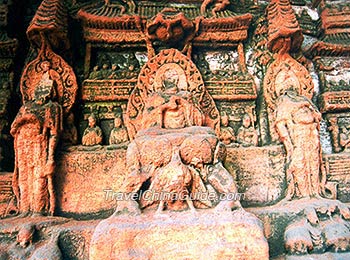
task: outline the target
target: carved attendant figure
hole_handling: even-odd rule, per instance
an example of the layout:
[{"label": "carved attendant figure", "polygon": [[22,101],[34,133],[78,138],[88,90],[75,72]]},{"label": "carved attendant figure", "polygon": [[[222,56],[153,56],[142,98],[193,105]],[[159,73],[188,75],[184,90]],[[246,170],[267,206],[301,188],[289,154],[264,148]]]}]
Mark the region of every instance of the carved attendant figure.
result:
[{"label": "carved attendant figure", "polygon": [[93,69],[94,70],[90,73],[89,78],[89,79],[93,79],[97,80],[102,79],[102,76],[98,66],[94,66]]},{"label": "carved attendant figure", "polygon": [[350,127],[349,127],[345,125],[340,129],[342,130],[339,136],[339,141],[340,145],[343,149],[343,152],[350,152]]},{"label": "carved attendant figure", "polygon": [[104,63],[102,66],[101,70],[99,71],[100,73],[101,79],[108,79],[109,75],[110,75],[110,71],[109,66],[107,63]]},{"label": "carved attendant figure", "polygon": [[117,69],[118,71],[118,65],[116,64],[112,64],[112,66],[108,76],[109,79],[116,79],[118,78],[118,74]]},{"label": "carved attendant figure", "polygon": [[85,130],[83,134],[82,140],[82,144],[86,146],[91,146],[95,145],[102,144],[102,131],[100,127],[96,125],[96,116],[93,114],[91,114],[88,118],[88,126]]},{"label": "carved attendant figure", "polygon": [[226,145],[228,145],[234,142],[236,139],[234,132],[234,131],[229,125],[229,118],[227,114],[226,113],[222,113],[221,118],[221,122],[220,137],[220,141],[224,143]]},{"label": "carved attendant figure", "polygon": [[[52,177],[55,168],[54,157],[54,153],[58,140],[58,136],[62,129],[62,107],[57,101],[57,85],[61,84],[60,76],[56,71],[51,69],[50,61],[43,61],[40,65],[42,70],[39,82],[34,91],[32,100],[25,102],[18,113],[11,127],[11,133],[15,139],[14,143],[16,155],[16,163],[14,175],[14,180],[15,184],[14,188],[18,200],[20,211],[24,216],[30,213],[41,214],[46,212],[53,214],[55,204],[55,200],[53,192]],[[18,182],[18,187],[15,183]]]},{"label": "carved attendant figure", "polygon": [[242,121],[242,126],[238,129],[237,136],[237,142],[241,144],[243,145],[241,146],[257,146],[258,144],[258,137],[257,133],[255,129],[252,125],[250,116],[247,114],[245,114]]},{"label": "carved attendant figure", "polygon": [[128,141],[129,140],[127,130],[125,126],[123,124],[122,120],[120,116],[117,116],[114,120],[114,127],[111,132],[109,140],[109,144],[120,144]]},{"label": "carved attendant figure", "polygon": [[321,114],[308,98],[298,95],[292,85],[278,99],[276,113],[276,126],[279,137],[286,149],[287,155],[287,178],[288,184],[287,199],[294,197],[303,197],[318,196],[320,193],[320,182],[321,152],[319,133]]}]

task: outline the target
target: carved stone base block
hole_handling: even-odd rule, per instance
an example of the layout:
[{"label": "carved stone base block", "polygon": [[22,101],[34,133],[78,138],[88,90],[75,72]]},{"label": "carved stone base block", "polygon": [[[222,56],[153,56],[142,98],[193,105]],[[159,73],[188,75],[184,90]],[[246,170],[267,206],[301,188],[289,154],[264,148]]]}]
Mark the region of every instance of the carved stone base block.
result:
[{"label": "carved stone base block", "polygon": [[[104,146],[87,147],[77,146],[68,151],[62,152],[59,157],[57,171],[55,175],[55,185],[57,188],[57,208],[61,210],[55,213],[66,216],[76,216],[83,217],[89,215],[89,219],[93,216],[105,217],[109,215],[116,206],[116,202],[112,195],[121,191],[122,184],[127,173],[125,163],[126,148],[122,147]],[[264,147],[242,147],[238,148],[230,147],[227,148],[227,155],[225,166],[228,170],[236,179],[240,193],[244,193],[241,202],[243,206],[262,205],[270,205],[284,197],[283,191],[285,184],[284,162],[285,158],[283,151],[282,146],[268,146]]]},{"label": "carved stone base block", "polygon": [[111,214],[110,210],[116,207],[115,200],[107,197],[107,192],[116,192],[120,190],[126,173],[125,162],[125,156],[126,150],[122,148],[118,149],[111,149],[111,146],[107,147],[98,146],[88,147],[77,146],[74,150],[61,153],[59,160],[57,173],[55,176],[55,184],[57,188],[57,207],[60,215],[82,217],[86,215],[98,217],[106,217]]},{"label": "carved stone base block", "polygon": [[285,154],[282,147],[283,146],[276,145],[275,146],[236,148],[232,148],[228,147],[227,152],[227,156],[225,166],[231,174],[235,174],[236,179],[239,192],[244,194],[243,200],[241,201],[243,206],[266,205],[270,205],[276,203],[284,197],[284,192],[286,185],[284,165],[285,163]]},{"label": "carved stone base block", "polygon": [[[259,218],[263,222],[264,228],[264,232],[269,244],[269,250],[271,259],[291,259],[295,260],[314,259],[349,259],[350,249],[350,222],[349,205],[336,200],[309,198],[289,201],[283,200],[277,204],[271,207],[249,208],[248,210]],[[286,254],[283,252],[288,248],[290,252]]]},{"label": "carved stone base block", "polygon": [[261,260],[269,258],[268,251],[268,245],[263,232],[263,227],[260,222],[256,217],[249,213],[239,210],[232,212],[226,212],[216,213],[210,210],[202,210],[195,213],[186,211],[184,212],[166,212],[161,215],[154,215],[154,212],[143,213],[142,215],[132,217],[128,215],[114,216],[100,222],[96,228],[90,243],[90,260],[105,259],[227,259],[257,259]]}]

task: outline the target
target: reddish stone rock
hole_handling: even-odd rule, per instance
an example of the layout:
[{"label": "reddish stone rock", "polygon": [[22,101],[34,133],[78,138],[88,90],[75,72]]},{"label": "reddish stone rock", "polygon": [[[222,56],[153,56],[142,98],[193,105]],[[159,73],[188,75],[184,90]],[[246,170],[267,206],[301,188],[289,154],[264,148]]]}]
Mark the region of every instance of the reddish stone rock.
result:
[{"label": "reddish stone rock", "polygon": [[191,212],[172,212],[156,216],[151,212],[139,216],[133,217],[125,215],[113,216],[99,223],[92,237],[89,256],[90,260],[101,259],[211,259],[269,259],[268,245],[264,235],[261,223],[256,217],[249,213],[240,210],[233,212],[218,213],[208,210],[198,211],[195,215]]}]

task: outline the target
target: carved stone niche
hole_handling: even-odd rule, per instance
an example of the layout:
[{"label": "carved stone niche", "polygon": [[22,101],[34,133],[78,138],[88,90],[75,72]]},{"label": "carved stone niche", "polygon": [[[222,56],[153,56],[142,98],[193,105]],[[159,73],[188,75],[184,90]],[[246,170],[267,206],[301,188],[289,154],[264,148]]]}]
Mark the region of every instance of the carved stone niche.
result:
[{"label": "carved stone niche", "polygon": [[[94,232],[90,246],[90,259],[114,258],[116,254],[124,259],[131,259],[135,257],[150,258],[181,258],[200,259],[208,255],[210,259],[233,258],[244,258],[248,257],[268,259],[267,245],[259,225],[260,221],[242,209],[238,200],[219,197],[215,199],[213,195],[237,195],[237,188],[233,177],[222,164],[226,156],[226,149],[216,135],[220,129],[218,111],[213,100],[205,88],[201,75],[192,61],[175,49],[165,49],[148,61],[139,74],[138,82],[129,99],[126,117],[126,124],[131,141],[126,152],[127,173],[120,191],[115,213],[107,219],[100,222]],[[235,244],[243,234],[246,238],[242,242],[245,246],[243,253]],[[224,251],[220,250],[221,244],[209,242],[217,239],[225,241]],[[179,248],[175,253],[165,248],[169,245]],[[206,242],[202,243],[192,237],[204,237]],[[222,228],[227,219],[234,225],[225,225],[225,232]],[[157,218],[168,218],[164,223]],[[195,243],[187,244],[187,238]],[[194,215],[198,216],[194,219],[189,219]],[[157,248],[156,252],[151,248]],[[220,217],[216,218],[217,213]]]}]

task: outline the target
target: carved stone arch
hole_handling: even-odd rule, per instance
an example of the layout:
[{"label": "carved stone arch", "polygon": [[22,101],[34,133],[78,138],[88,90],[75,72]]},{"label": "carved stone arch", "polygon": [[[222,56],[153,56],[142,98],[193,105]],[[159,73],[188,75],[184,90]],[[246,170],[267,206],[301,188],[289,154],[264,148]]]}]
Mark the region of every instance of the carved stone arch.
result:
[{"label": "carved stone arch", "polygon": [[170,68],[176,71],[179,76],[179,91],[189,91],[192,95],[192,103],[204,113],[204,126],[208,126],[214,129],[218,134],[219,130],[219,113],[213,99],[206,89],[201,75],[195,64],[186,56],[176,49],[165,49],[147,62],[141,70],[139,75],[137,84],[130,96],[127,108],[126,118],[129,135],[132,139],[138,131],[141,130],[142,112],[144,108],[146,98],[153,93],[161,89],[161,80],[162,72]]},{"label": "carved stone arch", "polygon": [[53,52],[47,43],[43,43],[39,52],[38,56],[32,61],[28,63],[23,72],[20,82],[20,88],[22,96],[22,102],[24,103],[33,100],[34,91],[41,78],[41,70],[42,72],[41,63],[44,61],[49,61],[51,65],[51,69],[55,71],[57,76],[57,87],[57,98],[59,102],[63,109],[64,114],[67,115],[70,110],[74,104],[78,87],[76,77],[73,70],[62,57]]}]

